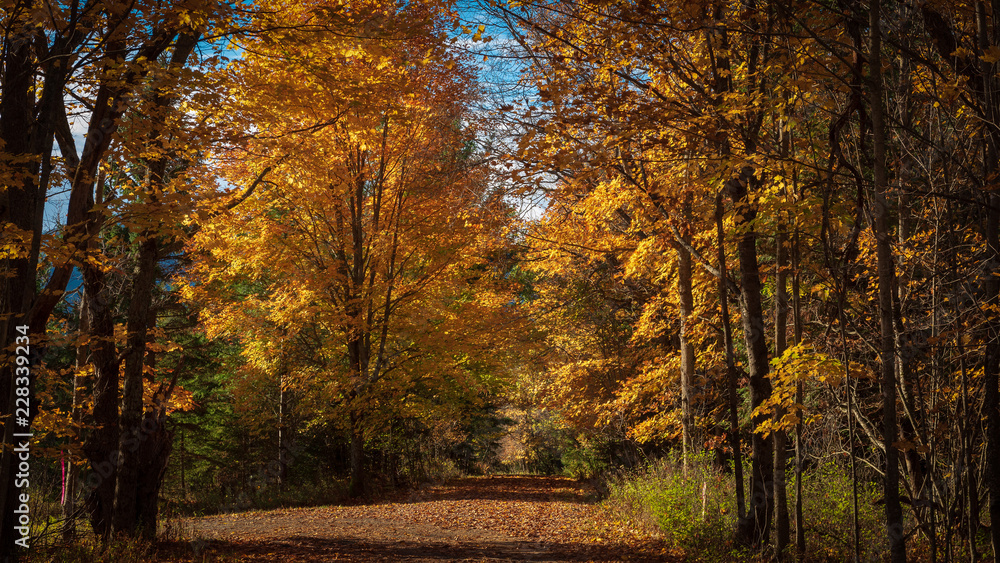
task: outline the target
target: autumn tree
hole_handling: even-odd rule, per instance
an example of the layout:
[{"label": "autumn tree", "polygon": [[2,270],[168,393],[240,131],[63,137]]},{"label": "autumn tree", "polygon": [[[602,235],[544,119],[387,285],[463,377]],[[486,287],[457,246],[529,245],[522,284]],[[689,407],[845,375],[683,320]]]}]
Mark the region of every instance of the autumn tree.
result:
[{"label": "autumn tree", "polygon": [[[139,110],[165,124],[180,91],[174,87],[189,78],[181,72],[201,32],[218,23],[219,7],[209,3],[172,3],[167,5],[75,2],[61,4],[16,2],[4,7],[4,68],[2,113],[5,165],[4,241],[12,251],[5,259],[7,290],[3,297],[5,342],[12,338],[14,326],[27,325],[36,351],[44,348],[46,324],[62,297],[75,267],[83,272],[89,333],[95,337],[88,362],[95,366],[95,430],[88,439],[87,454],[95,471],[102,474],[91,504],[96,531],[106,537],[113,529],[131,534],[140,528],[155,531],[157,471],[138,475],[143,446],[134,443],[143,414],[142,379],[148,325],[149,298],[154,276],[156,240],[168,212],[184,206],[167,186],[166,163],[177,150],[168,146],[166,128],[137,118]],[[119,354],[115,342],[104,269],[96,243],[113,213],[134,204],[133,217],[146,215],[148,223],[131,227],[143,233],[144,252],[130,310],[125,410],[119,415]],[[146,179],[111,189],[104,180],[110,154],[122,156],[127,137],[147,145],[143,156]],[[64,184],[69,194],[63,228],[53,236],[43,234],[44,200]],[[0,469],[5,519],[11,518],[14,493],[11,451],[6,449]],[[86,133],[82,148],[76,148],[69,117],[77,107],[70,92],[77,97]],[[14,381],[5,375],[0,392],[5,398],[4,413],[13,413]],[[39,256],[44,255],[53,267],[49,278],[38,284]],[[13,544],[12,524],[4,526],[4,554],[9,554]],[[125,452],[121,471],[103,471],[116,465],[118,451]],[[5,424],[5,444],[12,444],[13,422]],[[131,133],[123,133],[123,122],[131,121]],[[156,454],[161,465],[167,459]]]},{"label": "autumn tree", "polygon": [[[492,190],[476,161],[466,107],[475,90],[470,67],[446,50],[444,25],[451,19],[445,7],[426,2],[406,6],[364,1],[344,7],[315,2],[273,12],[267,25],[280,30],[242,44],[246,56],[231,67],[233,111],[257,129],[252,138],[219,157],[229,181],[241,186],[262,180],[257,190],[232,211],[207,219],[195,245],[206,254],[197,271],[202,281],[189,289],[192,298],[207,304],[204,317],[211,335],[233,337],[241,344],[247,370],[282,381],[292,389],[313,378],[325,384],[314,407],[341,426],[350,436],[351,495],[364,492],[365,441],[403,413],[421,410],[433,417],[437,396],[456,398],[477,390],[487,340],[480,331],[504,306],[503,290],[489,285],[497,273],[487,259],[503,242],[499,229],[507,217],[501,194]],[[260,288],[252,293],[231,293],[237,283]],[[494,345],[501,350],[504,331],[496,331]]]},{"label": "autumn tree", "polygon": [[[765,7],[741,11],[724,5],[666,5],[656,9],[617,6],[610,10],[584,5],[545,4],[523,12],[509,11],[519,24],[518,32],[534,45],[535,63],[532,73],[545,104],[538,134],[530,132],[523,143],[531,160],[564,170],[587,158],[583,168],[603,165],[647,202],[645,215],[663,218],[657,232],[680,251],[680,308],[682,320],[689,316],[689,256],[697,256],[701,267],[719,273],[692,244],[686,223],[699,213],[684,212],[685,190],[703,211],[720,190],[735,203],[739,301],[748,361],[752,408],[760,405],[770,396],[768,350],[764,325],[756,231],[757,199],[770,180],[768,157],[776,152],[776,142],[762,131],[763,111],[774,67],[767,35],[772,13]],[[764,543],[769,533],[773,505],[771,441],[754,431],[750,511],[740,525],[740,534],[747,542]],[[685,352],[682,381],[690,380],[692,353]],[[569,139],[569,144],[558,144],[555,139]],[[689,339],[686,327],[681,338]]]}]

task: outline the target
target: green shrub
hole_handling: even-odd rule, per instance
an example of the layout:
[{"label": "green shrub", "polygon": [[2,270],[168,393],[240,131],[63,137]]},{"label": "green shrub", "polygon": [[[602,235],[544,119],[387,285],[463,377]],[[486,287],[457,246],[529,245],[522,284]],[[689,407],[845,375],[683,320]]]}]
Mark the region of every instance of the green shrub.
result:
[{"label": "green shrub", "polygon": [[[803,513],[806,520],[805,537],[808,552],[818,560],[842,561],[853,559],[853,498],[851,478],[848,470],[831,460],[803,474]],[[876,556],[888,550],[884,522],[884,508],[874,502],[882,496],[876,483],[858,482],[859,524],[863,558]],[[795,501],[793,472],[789,471],[787,479],[789,494],[789,508],[791,513]]]},{"label": "green shrub", "polygon": [[[734,480],[731,475],[714,466],[706,454],[690,458],[686,471],[679,457],[668,457],[651,463],[636,471],[620,474],[609,481],[610,495],[603,505],[614,519],[659,535],[669,543],[697,556],[697,561],[745,561],[767,556],[749,552],[737,545],[734,536],[737,523]],[[849,472],[837,463],[827,462],[803,475],[803,510],[806,521],[805,538],[810,561],[844,561],[853,559],[852,486]],[[858,483],[859,522],[863,560],[877,560],[887,549],[883,520],[883,508],[875,502],[881,496],[877,483]],[[794,472],[789,470],[786,477],[790,520],[795,502]],[[794,542],[794,520],[790,524]],[[748,483],[744,490],[749,494]]]},{"label": "green shrub", "polygon": [[697,551],[700,561],[727,560],[733,555],[732,533],[736,524],[735,495],[732,480],[712,466],[709,455],[698,455],[690,457],[687,470],[677,457],[669,457],[655,461],[636,471],[625,473],[611,479],[608,484],[609,496],[604,505],[616,519],[628,522],[634,527],[657,532],[668,542],[692,552]]},{"label": "green shrub", "polygon": [[449,458],[441,456],[435,456],[428,461],[426,473],[423,480],[441,483],[464,476],[464,472],[460,469],[455,461]]},{"label": "green shrub", "polygon": [[606,462],[595,447],[580,445],[569,448],[563,452],[561,460],[564,473],[568,476],[577,479],[592,479],[597,477],[606,471],[608,466]]}]

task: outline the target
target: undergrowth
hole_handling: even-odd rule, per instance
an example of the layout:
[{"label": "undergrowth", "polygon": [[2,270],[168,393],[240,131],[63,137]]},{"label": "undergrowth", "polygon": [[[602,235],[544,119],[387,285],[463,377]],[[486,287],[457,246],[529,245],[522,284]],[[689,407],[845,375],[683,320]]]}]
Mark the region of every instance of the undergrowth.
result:
[{"label": "undergrowth", "polygon": [[639,469],[612,476],[607,483],[608,497],[602,504],[613,520],[628,527],[659,535],[669,543],[688,551],[698,551],[700,561],[729,560],[733,554],[732,533],[736,523],[733,482],[709,464],[707,457],[693,456],[686,471],[678,458],[669,457],[654,461]]},{"label": "undergrowth", "polygon": [[[609,516],[623,526],[656,534],[669,543],[701,561],[712,562],[744,561],[770,558],[770,553],[756,553],[736,543],[734,533],[737,522],[735,487],[731,472],[722,471],[707,454],[690,457],[687,469],[678,457],[667,457],[650,463],[642,468],[610,477],[608,481],[609,494],[603,505]],[[852,488],[849,474],[833,462],[820,465],[803,475],[803,510],[805,517],[805,537],[809,561],[826,562],[853,560]],[[881,506],[875,503],[880,496],[874,484],[859,484],[859,519],[863,561],[880,561],[887,548]],[[794,474],[789,470],[787,477],[791,533],[794,542],[794,520],[792,513],[795,501]]]}]

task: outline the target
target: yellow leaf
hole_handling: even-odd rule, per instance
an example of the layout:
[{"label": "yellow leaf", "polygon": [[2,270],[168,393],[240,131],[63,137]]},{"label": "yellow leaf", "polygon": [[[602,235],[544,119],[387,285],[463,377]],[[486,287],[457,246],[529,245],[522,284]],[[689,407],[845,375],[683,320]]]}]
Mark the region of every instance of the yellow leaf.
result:
[{"label": "yellow leaf", "polygon": [[980,58],[984,61],[991,64],[995,63],[1000,61],[1000,46],[996,45],[992,45],[988,47]]}]

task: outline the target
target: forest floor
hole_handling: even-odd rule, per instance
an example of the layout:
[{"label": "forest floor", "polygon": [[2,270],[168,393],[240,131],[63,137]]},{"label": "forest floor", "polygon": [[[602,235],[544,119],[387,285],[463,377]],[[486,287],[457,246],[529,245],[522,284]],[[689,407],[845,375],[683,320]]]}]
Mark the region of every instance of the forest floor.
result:
[{"label": "forest floor", "polygon": [[557,562],[680,561],[662,542],[608,523],[600,507],[591,501],[594,493],[578,482],[565,478],[533,476],[497,476],[459,479],[443,485],[425,487],[368,504],[289,509],[221,515],[188,519],[182,522],[185,540],[167,546],[169,561],[184,562],[223,561],[261,561],[289,563],[328,561],[440,563],[458,561],[479,562],[534,561]]}]

